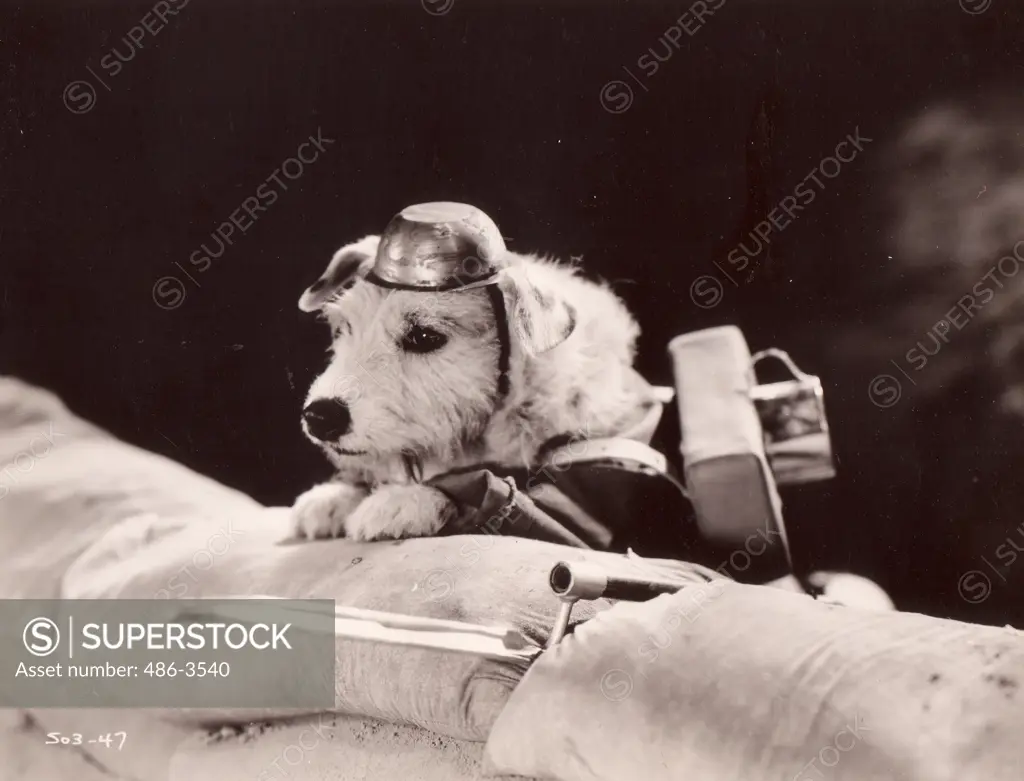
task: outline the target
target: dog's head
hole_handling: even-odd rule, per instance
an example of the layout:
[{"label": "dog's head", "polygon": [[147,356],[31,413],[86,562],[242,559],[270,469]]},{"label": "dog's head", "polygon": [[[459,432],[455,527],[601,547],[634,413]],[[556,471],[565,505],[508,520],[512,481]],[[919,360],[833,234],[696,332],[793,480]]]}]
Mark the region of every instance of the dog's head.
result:
[{"label": "dog's head", "polygon": [[532,278],[525,264],[510,263],[494,286],[444,292],[392,289],[367,281],[380,238],[373,235],[337,251],[320,279],[301,296],[300,308],[320,312],[333,331],[330,363],[310,388],[303,415],[303,430],[338,466],[387,462],[403,456],[451,464],[479,443],[505,394],[502,387],[503,349],[513,368],[521,370],[525,362],[562,344],[575,329],[575,309],[556,291]]}]

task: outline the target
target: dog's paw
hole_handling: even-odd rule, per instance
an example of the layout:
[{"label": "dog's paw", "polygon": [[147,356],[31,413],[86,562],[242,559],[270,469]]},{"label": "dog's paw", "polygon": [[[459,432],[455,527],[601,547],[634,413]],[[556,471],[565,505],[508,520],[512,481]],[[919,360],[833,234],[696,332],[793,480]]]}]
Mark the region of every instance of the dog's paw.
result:
[{"label": "dog's paw", "polygon": [[337,537],[342,535],[346,519],[366,496],[365,491],[344,483],[325,483],[316,486],[299,496],[292,508],[291,513],[292,526],[296,536],[312,539]]},{"label": "dog's paw", "polygon": [[345,536],[353,540],[364,541],[429,536],[436,534],[455,513],[455,505],[441,492],[431,487],[420,485],[394,485],[380,488],[363,500],[344,522]]}]

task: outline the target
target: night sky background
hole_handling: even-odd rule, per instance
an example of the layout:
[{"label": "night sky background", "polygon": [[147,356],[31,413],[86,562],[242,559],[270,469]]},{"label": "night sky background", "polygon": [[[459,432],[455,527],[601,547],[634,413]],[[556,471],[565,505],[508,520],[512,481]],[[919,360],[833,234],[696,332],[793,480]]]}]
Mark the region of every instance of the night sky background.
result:
[{"label": "night sky background", "polygon": [[[128,441],[165,455],[269,503],[287,504],[329,471],[298,428],[305,389],[324,364],[329,333],[295,304],[338,246],[381,229],[400,207],[428,200],[461,200],[492,215],[513,249],[583,257],[584,268],[613,282],[642,325],[639,368],[654,383],[672,381],[665,345],[677,333],[723,323],[740,324],[753,350],[778,345],[823,380],[840,466],[840,479],[785,494],[791,531],[819,567],[848,568],[876,577],[905,607],[976,621],[1004,622],[1024,611],[1008,586],[995,580],[992,598],[975,605],[957,596],[958,576],[978,561],[928,498],[933,475],[934,434],[945,418],[912,398],[889,411],[871,404],[866,384],[881,369],[839,349],[840,334],[876,306],[872,283],[891,255],[881,151],[916,113],[946,98],[1024,84],[1024,25],[1008,0],[971,15],[955,2],[726,2],[649,77],[636,64],[672,25],[689,3],[489,3],[459,0],[442,16],[440,2],[246,4],[190,0],[112,76],[100,63],[114,48],[130,53],[125,37],[153,5],[39,2],[3,6],[0,20],[2,131],[0,138],[0,369],[57,391],[75,411]],[[709,310],[693,305],[689,289],[770,209],[856,128],[873,141],[772,244],[739,287],[726,283],[722,302]],[[212,266],[198,274],[186,259],[317,130],[334,142]],[[171,311],[154,303],[153,284],[168,274],[183,280],[185,299]],[[633,103],[620,114],[606,110],[599,96],[613,79],[631,84]],[[66,85],[79,79],[97,88],[91,109],[75,114],[64,101]],[[1024,515],[1000,517],[1010,537]]]}]

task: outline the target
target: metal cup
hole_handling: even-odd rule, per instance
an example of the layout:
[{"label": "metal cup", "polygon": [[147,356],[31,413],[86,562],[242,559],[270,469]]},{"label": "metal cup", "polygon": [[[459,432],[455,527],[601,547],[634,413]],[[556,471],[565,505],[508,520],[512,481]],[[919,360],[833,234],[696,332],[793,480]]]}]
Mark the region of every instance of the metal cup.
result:
[{"label": "metal cup", "polygon": [[778,484],[799,484],[830,479],[836,475],[828,423],[825,411],[822,385],[819,378],[802,372],[785,351],[773,348],[755,354],[752,358],[753,367],[765,359],[773,358],[783,363],[793,376],[792,380],[756,385],[751,389],[750,394],[761,422],[765,440],[765,452]]},{"label": "metal cup", "polygon": [[504,267],[506,248],[500,232],[493,220],[480,209],[466,204],[450,202],[434,202],[409,206],[393,217],[382,234],[373,268],[367,280],[386,287],[420,290],[450,290],[477,287],[495,282],[500,271]]}]

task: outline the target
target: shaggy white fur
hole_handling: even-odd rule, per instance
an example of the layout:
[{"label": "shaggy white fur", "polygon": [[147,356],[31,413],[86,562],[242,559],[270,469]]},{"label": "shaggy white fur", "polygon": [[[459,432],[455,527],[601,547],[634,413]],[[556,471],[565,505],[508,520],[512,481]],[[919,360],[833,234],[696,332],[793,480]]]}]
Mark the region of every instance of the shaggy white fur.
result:
[{"label": "shaggy white fur", "polygon": [[542,445],[559,434],[590,438],[614,434],[650,397],[650,387],[637,384],[632,365],[639,328],[623,304],[607,286],[584,280],[576,268],[533,256],[510,253],[499,285],[508,315],[511,346],[508,395],[498,398],[499,329],[487,291],[481,288],[438,293],[387,289],[366,281],[380,237],[371,236],[338,250],[319,282],[305,292],[300,306],[319,310],[334,334],[330,364],[312,385],[305,404],[335,402],[347,411],[345,430],[317,438],[304,420],[305,433],[324,450],[339,471],[337,481],[313,488],[298,499],[292,512],[297,533],[309,537],[343,535],[362,540],[430,535],[439,531],[454,509],[444,495],[412,478],[408,464],[414,463],[423,479],[456,467],[484,462],[532,466]]}]

